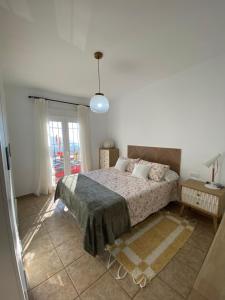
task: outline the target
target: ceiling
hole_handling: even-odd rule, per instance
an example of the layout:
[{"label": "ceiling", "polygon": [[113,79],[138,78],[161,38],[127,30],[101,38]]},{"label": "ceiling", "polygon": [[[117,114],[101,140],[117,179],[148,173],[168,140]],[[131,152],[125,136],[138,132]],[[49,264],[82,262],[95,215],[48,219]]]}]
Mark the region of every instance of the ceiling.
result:
[{"label": "ceiling", "polygon": [[168,77],[189,67],[221,54],[225,53],[225,0],[93,0],[0,0],[0,54],[3,65],[3,74],[6,81],[13,83],[50,90],[61,93],[88,97],[97,91],[97,66],[93,56],[93,51],[100,50],[104,51],[104,57],[101,62],[102,90],[109,98],[115,98],[138,89],[157,80]]}]

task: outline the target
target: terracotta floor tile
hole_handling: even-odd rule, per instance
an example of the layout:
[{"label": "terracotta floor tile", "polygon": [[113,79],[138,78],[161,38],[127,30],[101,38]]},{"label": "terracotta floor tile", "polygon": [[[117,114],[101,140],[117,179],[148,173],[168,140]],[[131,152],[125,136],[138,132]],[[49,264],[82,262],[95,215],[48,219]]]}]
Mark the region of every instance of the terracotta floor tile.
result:
[{"label": "terracotta floor tile", "polygon": [[31,238],[30,241],[25,244],[23,249],[24,253],[24,255],[31,254],[36,256],[40,255],[44,252],[48,252],[54,248],[54,246],[50,239],[49,235],[47,234],[46,234],[34,239]]},{"label": "terracotta floor tile", "polygon": [[22,219],[19,219],[19,230],[23,230],[25,228],[38,225],[44,225],[44,219],[42,215],[36,214],[37,215],[32,215]]},{"label": "terracotta floor tile", "polygon": [[32,252],[25,254],[24,259],[24,265],[28,281],[29,287],[29,288],[33,288],[53,275],[57,272],[64,268],[54,248],[48,252],[44,252],[44,253],[38,255],[38,253]]},{"label": "terracotta floor tile", "polygon": [[178,300],[182,300],[185,299],[178,294],[171,288],[165,283],[157,277],[156,277],[144,288],[140,290],[134,298],[134,300]]},{"label": "terracotta floor tile", "polygon": [[193,270],[182,262],[176,259],[176,256],[165,268],[165,269],[160,272],[158,276],[161,279],[168,285],[171,287],[178,293],[184,297],[187,297],[190,292],[193,285],[195,281],[197,274],[197,272]]},{"label": "terracotta floor tile", "polygon": [[200,249],[205,253],[207,253],[211,244],[213,240],[214,236],[213,234],[207,231],[202,229],[202,228],[197,227],[195,231],[193,233],[190,238],[190,239],[186,242],[192,246],[196,247]]},{"label": "terracotta floor tile", "polygon": [[209,300],[207,299],[194,289],[193,288],[188,298],[188,300]]},{"label": "terracotta floor tile", "polygon": [[80,231],[76,228],[78,227],[68,224],[66,224],[62,226],[58,226],[54,231],[49,232],[50,237],[52,241],[55,246],[56,247],[69,240],[70,240],[75,237],[80,237]]},{"label": "terracotta floor tile", "polygon": [[202,265],[206,255],[206,253],[200,249],[195,247],[192,245],[188,243],[184,243],[186,244],[180,249],[176,255],[176,259],[180,260],[184,264],[190,267],[194,270],[198,272],[200,269]]},{"label": "terracotta floor tile", "polygon": [[203,219],[197,220],[196,232],[199,234],[206,234],[212,237],[212,239],[215,235],[215,233],[212,220],[211,218],[206,218],[206,217]]},{"label": "terracotta floor tile", "polygon": [[48,199],[47,200],[46,202],[42,201],[43,202],[38,203],[39,212],[43,214],[44,213],[50,212],[52,211],[59,212],[63,212],[65,206],[62,201],[58,200],[54,201],[54,198],[52,197]]},{"label": "terracotta floor tile", "polygon": [[67,271],[75,286],[78,291],[79,295],[81,293],[86,289],[93,283],[105,272],[106,272],[106,268],[97,260],[93,257],[87,254],[85,254],[73,263],[67,267]]},{"label": "terracotta floor tile", "polygon": [[80,229],[79,225],[74,217],[69,211],[63,211],[63,215],[66,219],[69,224],[76,226]]},{"label": "terracotta floor tile", "polygon": [[46,281],[30,291],[30,300],[71,300],[75,299],[78,295],[70,279],[65,271],[66,270],[63,270],[57,273]]},{"label": "terracotta floor tile", "polygon": [[19,235],[23,246],[30,242],[30,241],[42,236],[48,234],[48,233],[43,225],[43,224],[40,223],[40,224],[32,226],[28,226],[21,229],[20,227],[19,230]]},{"label": "terracotta floor tile", "polygon": [[54,196],[53,194],[51,195],[45,195],[38,197],[38,198],[35,204],[37,205],[35,206],[42,207],[50,203],[54,202]]},{"label": "terracotta floor tile", "polygon": [[[190,218],[195,219],[198,223],[194,232],[191,237],[175,257],[160,274],[143,289],[141,289],[133,283],[131,276],[127,275],[123,280],[116,280],[112,277],[116,274],[118,264],[116,264],[107,272],[106,268],[108,257],[108,253],[101,257],[93,258],[83,250],[82,242],[83,236],[80,229],[72,215],[67,211],[63,203],[59,200],[54,202],[53,195],[48,196],[34,197],[33,196],[18,200],[19,225],[20,237],[22,240],[24,248],[24,263],[29,285],[32,289],[30,292],[31,299],[38,300],[52,299],[57,300],[75,300],[73,299],[92,300],[129,299],[133,297],[136,300],[146,299],[151,300],[180,300],[186,298],[190,291],[206,254],[214,237],[214,233],[211,219],[205,217],[198,214],[191,210],[185,210],[185,214]],[[173,203],[168,206],[168,210],[179,213],[179,205]],[[76,288],[80,295],[80,299],[77,294]],[[64,269],[65,265],[69,276]]]},{"label": "terracotta floor tile", "polygon": [[69,224],[68,220],[64,217],[64,215],[57,210],[55,211],[51,211],[45,214],[44,217],[44,224],[48,232],[56,231],[65,225],[69,225]]},{"label": "terracotta floor tile", "polygon": [[39,213],[39,209],[34,205],[31,204],[29,205],[18,206],[18,211],[19,219],[23,219],[29,216],[38,214]]},{"label": "terracotta floor tile", "polygon": [[59,246],[56,249],[57,252],[65,267],[66,266],[70,264],[81,256],[85,254],[85,252],[83,249],[83,245],[82,240],[78,237],[74,237],[69,240],[63,243]]},{"label": "terracotta floor tile", "polygon": [[125,292],[122,288],[119,287],[115,281],[110,275],[107,271],[93,286],[92,286],[82,294],[81,294],[80,298],[83,300],[126,300],[131,299]]},{"label": "terracotta floor tile", "polygon": [[[130,297],[133,297],[140,289],[140,287],[138,285],[134,284],[132,277],[130,274],[127,274],[125,278],[120,280],[117,280],[117,283],[127,292]],[[117,271],[120,265],[117,262],[112,265],[112,266],[109,270],[109,271],[112,275],[115,278],[117,274]]]},{"label": "terracotta floor tile", "polygon": [[39,198],[39,197],[34,196],[30,196],[28,197],[24,197],[20,198],[22,197],[17,198],[17,208],[19,208],[25,206],[32,206],[30,205],[36,206],[36,203]]},{"label": "terracotta floor tile", "polygon": [[96,256],[96,259],[100,261],[106,268],[108,264],[109,255],[109,252],[108,251],[104,251],[101,255]]}]

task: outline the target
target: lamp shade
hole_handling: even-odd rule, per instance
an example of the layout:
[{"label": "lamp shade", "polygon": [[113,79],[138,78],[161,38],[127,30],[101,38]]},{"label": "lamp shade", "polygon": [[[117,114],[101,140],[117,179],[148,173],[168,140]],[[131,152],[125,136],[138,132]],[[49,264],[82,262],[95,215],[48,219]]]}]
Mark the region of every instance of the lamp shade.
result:
[{"label": "lamp shade", "polygon": [[91,99],[90,102],[90,107],[93,112],[98,113],[106,113],[109,109],[109,103],[107,98],[103,95],[99,94],[95,94]]},{"label": "lamp shade", "polygon": [[220,158],[221,154],[220,153],[218,154],[217,155],[206,162],[205,161],[204,165],[209,168],[210,167],[214,164],[215,164],[216,161]]}]

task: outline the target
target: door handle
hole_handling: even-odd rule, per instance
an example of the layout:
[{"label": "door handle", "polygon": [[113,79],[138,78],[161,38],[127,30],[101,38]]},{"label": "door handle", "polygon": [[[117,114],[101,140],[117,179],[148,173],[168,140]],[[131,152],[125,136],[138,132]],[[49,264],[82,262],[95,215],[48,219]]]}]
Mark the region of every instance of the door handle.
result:
[{"label": "door handle", "polygon": [[5,147],[6,159],[7,165],[7,169],[10,170],[10,158],[9,147],[7,147],[9,146]]}]

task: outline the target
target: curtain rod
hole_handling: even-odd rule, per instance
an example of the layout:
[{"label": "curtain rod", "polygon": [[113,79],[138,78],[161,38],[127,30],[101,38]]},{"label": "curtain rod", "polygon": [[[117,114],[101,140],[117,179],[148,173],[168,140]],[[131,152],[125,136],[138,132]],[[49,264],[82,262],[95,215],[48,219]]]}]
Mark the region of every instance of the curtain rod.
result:
[{"label": "curtain rod", "polygon": [[82,104],[69,102],[65,101],[58,100],[54,99],[47,98],[38,96],[28,96],[29,99],[43,99],[48,101],[61,103],[75,105],[77,106],[80,105],[87,107],[91,107],[88,105]]}]

